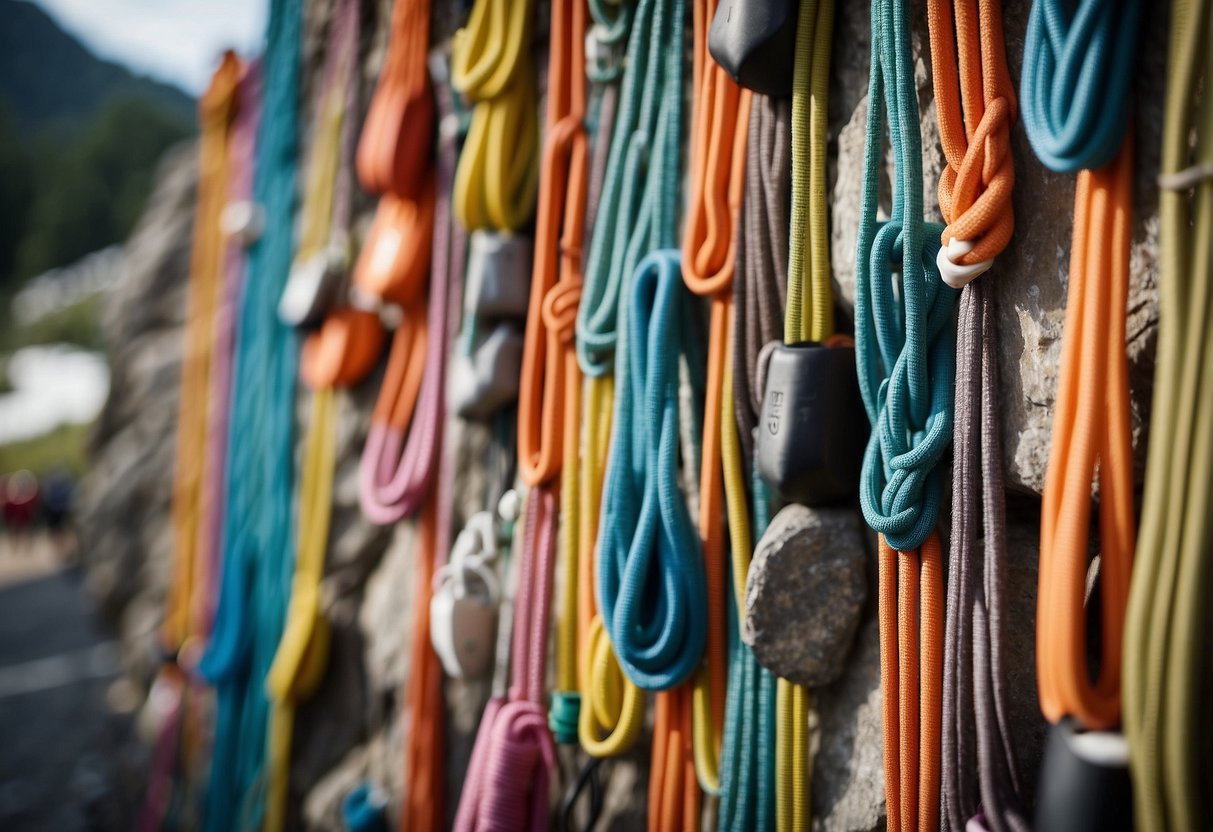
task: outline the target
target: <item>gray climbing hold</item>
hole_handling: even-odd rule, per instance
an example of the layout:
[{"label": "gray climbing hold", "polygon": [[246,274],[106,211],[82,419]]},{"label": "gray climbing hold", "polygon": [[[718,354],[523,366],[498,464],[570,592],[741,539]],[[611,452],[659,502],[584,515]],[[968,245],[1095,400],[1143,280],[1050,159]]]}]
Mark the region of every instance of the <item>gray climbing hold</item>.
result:
[{"label": "gray climbing hold", "polygon": [[776,515],[758,544],[749,573],[746,589],[746,616],[742,630],[743,640],[752,648],[758,661],[777,675],[814,688],[839,679],[867,598],[866,553],[857,513],[853,509],[811,508],[795,504],[785,507]]}]

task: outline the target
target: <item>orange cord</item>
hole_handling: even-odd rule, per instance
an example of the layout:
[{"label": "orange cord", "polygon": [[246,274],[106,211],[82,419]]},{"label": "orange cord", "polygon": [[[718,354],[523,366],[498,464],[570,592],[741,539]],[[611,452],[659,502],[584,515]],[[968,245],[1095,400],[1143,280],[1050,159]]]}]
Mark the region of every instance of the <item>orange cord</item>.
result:
[{"label": "orange cord", "polygon": [[[1037,672],[1042,711],[1052,723],[1070,714],[1088,729],[1108,729],[1120,724],[1122,643],[1135,537],[1133,494],[1133,468],[1125,339],[1131,221],[1133,139],[1131,131],[1114,161],[1102,169],[1078,173],[1068,295],[1053,436],[1043,498],[1037,622]],[[1091,483],[1097,469],[1100,487],[1100,573],[1102,626],[1099,677],[1092,685],[1088,668],[1085,600],[1091,503]]]},{"label": "orange cord", "polygon": [[751,92],[738,86],[707,54],[708,28],[717,8],[717,0],[696,0],[693,12],[693,79],[694,89],[692,162],[690,171],[691,195],[682,256],[683,280],[693,293],[711,298],[707,382],[702,443],[698,527],[704,549],[710,625],[705,653],[713,748],[700,750],[716,758],[723,735],[727,681],[726,579],[723,474],[721,452],[721,396],[736,257],[736,225],[744,195],[745,167]]},{"label": "orange cord", "polygon": [[437,527],[437,499],[432,491],[422,509],[418,526],[418,541],[414,551],[415,564],[411,671],[405,694],[405,793],[398,826],[402,832],[439,832],[445,828],[445,819],[442,813],[445,775],[444,732],[445,718],[441,664],[431,647],[429,617]]},{"label": "orange cord", "polygon": [[697,785],[692,744],[692,695],[690,687],[685,684],[671,690],[658,693],[656,697],[654,734],[649,785],[648,832],[700,832],[700,792]]},{"label": "orange cord", "polygon": [[916,827],[923,832],[935,832],[939,826],[940,760],[944,617],[944,593],[941,549],[938,534],[933,531],[921,548],[912,552],[899,552],[889,547],[882,534],[879,538],[879,619],[883,713],[885,787],[889,832],[903,832]]},{"label": "orange cord", "polygon": [[400,196],[414,196],[422,186],[429,163],[429,148],[432,141],[434,106],[426,66],[430,26],[430,0],[394,0],[390,39],[379,81],[365,120],[355,159],[359,179],[368,192],[381,194],[394,193]]},{"label": "orange cord", "polygon": [[559,476],[565,434],[577,432],[581,376],[574,350],[574,326],[582,285],[581,253],[588,182],[588,143],[584,125],[586,111],[585,56],[586,7],[583,2],[552,4],[548,102],[535,242],[535,253],[523,356],[518,415],[519,470],[524,481],[534,487]]},{"label": "orange cord", "polygon": [[945,245],[951,238],[973,243],[975,248],[955,260],[959,265],[971,265],[994,258],[1004,250],[1015,228],[1011,199],[1014,181],[1014,169],[1010,145],[1010,125],[1016,119],[1017,99],[1007,66],[1000,5],[989,0],[927,0],[936,107],[942,147],[947,161],[938,186],[938,199],[943,216],[949,224],[942,234]]}]

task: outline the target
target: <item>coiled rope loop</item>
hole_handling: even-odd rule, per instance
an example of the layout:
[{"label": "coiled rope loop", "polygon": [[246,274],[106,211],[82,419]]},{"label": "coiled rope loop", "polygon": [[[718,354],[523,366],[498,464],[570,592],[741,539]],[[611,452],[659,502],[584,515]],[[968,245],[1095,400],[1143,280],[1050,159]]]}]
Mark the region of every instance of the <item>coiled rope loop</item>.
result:
[{"label": "coiled rope loop", "polygon": [[603,189],[597,212],[585,277],[584,296],[578,311],[576,332],[578,361],[585,375],[596,377],[611,374],[616,358],[617,326],[622,299],[629,296],[629,285],[640,259],[653,250],[676,247],[679,195],[682,187],[679,172],[683,87],[684,0],[640,0],[633,22]]},{"label": "coiled rope loop", "polygon": [[468,100],[475,103],[471,123],[458,164],[452,200],[456,216],[469,231],[484,228],[515,231],[521,228],[533,214],[539,178],[539,129],[534,79],[529,52],[534,0],[477,0],[466,26],[457,32],[452,43],[452,86]]},{"label": "coiled rope loop", "polygon": [[[908,14],[902,3],[882,0],[872,5],[873,46],[865,156],[865,173],[856,254],[856,349],[860,389],[873,429],[865,455],[859,498],[866,522],[896,549],[909,552],[922,544],[936,524],[941,498],[941,477],[937,465],[951,441],[954,358],[954,292],[941,282],[935,260],[941,227],[922,220],[921,151],[917,103],[910,58]],[[893,207],[888,221],[877,221],[877,185],[886,108],[895,167]]]},{"label": "coiled rope loop", "polygon": [[679,270],[678,252],[666,250],[647,256],[637,269],[628,309],[628,364],[619,381],[615,405],[615,435],[607,471],[599,546],[598,603],[623,671],[643,690],[667,690],[687,679],[695,671],[703,654],[707,631],[706,582],[699,540],[678,484],[677,464],[679,435],[678,358],[693,348],[695,333],[687,326],[688,298]]},{"label": "coiled rope loop", "polygon": [[1134,53],[1142,9],[1142,0],[1115,2],[1083,0],[1076,5],[1060,0],[1034,0],[1026,33],[1021,88],[1024,125],[1035,154],[1048,168],[1061,173],[1102,167],[1110,162],[1120,148],[1128,120],[1129,92],[1134,61],[1126,59]]}]

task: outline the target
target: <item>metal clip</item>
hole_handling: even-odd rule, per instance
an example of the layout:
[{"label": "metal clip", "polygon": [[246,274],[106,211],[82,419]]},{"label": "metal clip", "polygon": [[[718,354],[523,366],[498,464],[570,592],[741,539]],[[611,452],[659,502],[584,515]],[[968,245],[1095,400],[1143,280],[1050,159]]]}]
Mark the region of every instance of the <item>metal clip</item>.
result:
[{"label": "metal clip", "polygon": [[265,226],[265,212],[260,204],[247,200],[239,200],[227,204],[223,209],[220,220],[221,229],[224,234],[234,238],[246,248],[252,245],[260,238]]},{"label": "metal clip", "polygon": [[827,347],[813,341],[792,345],[779,345],[772,350],[766,373],[763,403],[757,432],[756,459],[759,473],[783,499],[809,506],[820,506],[845,501],[857,494],[861,464],[868,434],[868,422],[859,391],[853,347]]},{"label": "metal clip", "polygon": [[1040,780],[1035,828],[1040,832],[1129,832],[1133,827],[1132,787],[1128,765],[1128,745],[1120,732],[1100,731],[1079,732],[1073,720],[1067,719],[1051,727]]},{"label": "metal clip", "polygon": [[309,327],[318,324],[334,305],[345,282],[349,266],[348,246],[344,240],[335,240],[332,244],[303,261],[295,261],[278,305],[278,317],[286,324],[297,327]]},{"label": "metal clip", "polygon": [[470,419],[485,419],[518,398],[524,338],[517,325],[510,322],[501,322],[496,325],[485,340],[469,355],[456,355],[450,369],[449,403],[460,417]]},{"label": "metal clip", "polygon": [[525,318],[528,310],[530,288],[532,248],[530,240],[523,236],[500,232],[477,230],[470,235],[467,274],[467,300],[465,308],[468,313],[483,317],[500,318],[504,317]]},{"label": "metal clip", "polygon": [[[619,77],[623,69],[626,56],[626,39],[600,23],[594,23],[585,35],[585,56],[587,77],[596,82],[606,82]],[[626,26],[621,29],[626,32]]]},{"label": "metal clip", "polygon": [[497,555],[497,534],[492,513],[481,512],[472,517],[456,539],[449,562],[434,575],[434,592],[430,606],[431,643],[447,674],[455,678],[473,679],[482,677],[489,669],[493,656],[501,593],[493,562]]},{"label": "metal clip", "polygon": [[774,97],[785,98],[791,96],[798,4],[789,0],[722,0],[709,27],[709,53],[738,85]]}]

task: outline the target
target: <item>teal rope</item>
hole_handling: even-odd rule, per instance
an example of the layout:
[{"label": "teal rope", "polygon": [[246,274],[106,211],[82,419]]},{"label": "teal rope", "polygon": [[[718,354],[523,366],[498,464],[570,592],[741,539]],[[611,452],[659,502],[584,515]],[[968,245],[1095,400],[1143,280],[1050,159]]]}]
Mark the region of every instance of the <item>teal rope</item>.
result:
[{"label": "teal rope", "polygon": [[[718,829],[722,832],[764,832],[775,829],[775,769],[776,683],[774,675],[759,664],[749,646],[742,642],[735,604],[729,603],[729,644],[730,664],[722,754],[720,810],[718,816]],[[769,524],[770,504],[769,488],[751,466],[755,541],[761,536]]]},{"label": "teal rope", "polygon": [[[872,7],[872,51],[863,189],[856,254],[856,354],[861,391],[872,428],[861,477],[860,502],[866,521],[897,550],[913,550],[922,544],[936,524],[941,500],[941,474],[938,464],[952,438],[956,300],[958,293],[941,282],[935,260],[943,227],[923,220],[921,145],[916,87],[911,56],[907,4],[898,0],[874,0]],[[891,218],[877,221],[878,187],[886,109],[895,169]],[[902,275],[894,287],[897,262]]]},{"label": "teal rope", "polygon": [[699,537],[678,484],[679,428],[679,357],[686,354],[689,366],[703,368],[701,334],[692,317],[697,309],[681,278],[679,251],[668,249],[652,253],[640,264],[633,279],[626,332],[630,360],[616,387],[614,436],[605,477],[597,579],[598,602],[609,637],[624,672],[643,690],[668,690],[686,679],[697,669],[706,643],[707,623],[706,578]]},{"label": "teal rope", "polygon": [[297,147],[301,14],[300,0],[272,0],[264,65],[264,112],[258,136],[254,196],[266,213],[264,235],[249,251],[247,280],[236,338],[226,487],[227,501],[223,545],[224,572],[214,632],[200,669],[218,689],[217,715],[206,821],[208,830],[232,830],[239,824],[258,826],[261,820],[261,779],[268,738],[268,700],[263,683],[281,636],[290,589],[293,559],[294,401],[298,346],[292,328],[280,322],[276,309],[291,266]]},{"label": "teal rope", "polygon": [[1035,154],[1048,168],[1062,173],[1101,167],[1110,162],[1120,147],[1127,127],[1129,94],[1135,63],[1133,56],[1141,20],[1142,0],[1082,0],[1071,14],[1072,4],[1058,0],[1034,0],[1026,33],[1021,94],[1023,122]]},{"label": "teal rope", "polygon": [[610,148],[603,190],[593,231],[576,325],[576,343],[579,365],[588,377],[608,375],[613,369],[618,338],[617,323],[621,299],[629,294],[628,283],[644,255],[659,249],[676,247],[680,177],[685,11],[684,0],[642,0],[637,7],[629,41],[619,107]]}]

